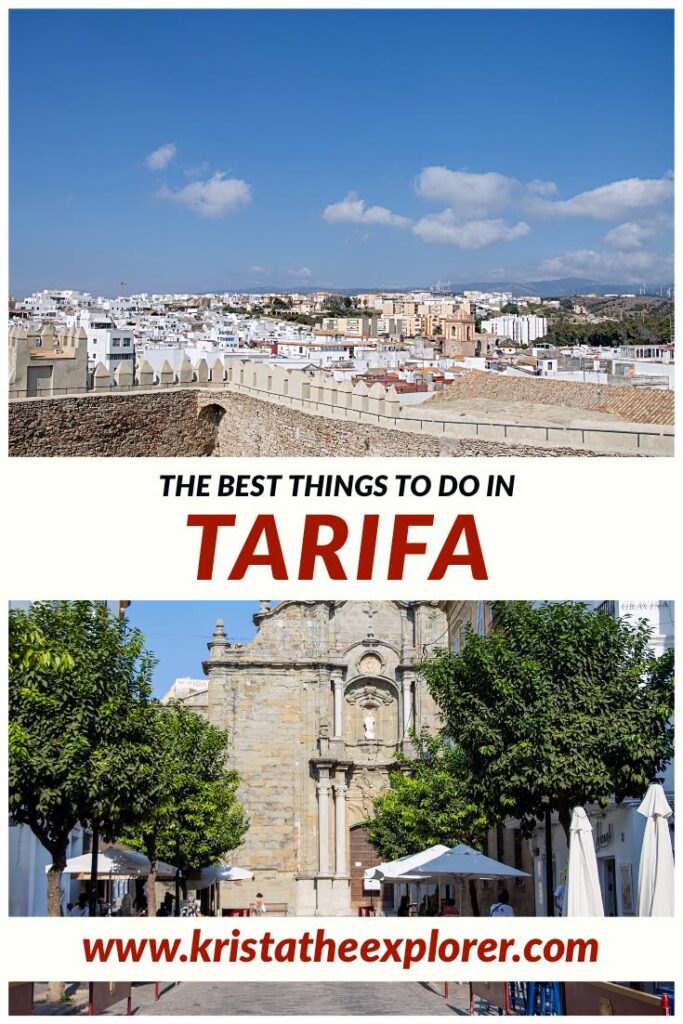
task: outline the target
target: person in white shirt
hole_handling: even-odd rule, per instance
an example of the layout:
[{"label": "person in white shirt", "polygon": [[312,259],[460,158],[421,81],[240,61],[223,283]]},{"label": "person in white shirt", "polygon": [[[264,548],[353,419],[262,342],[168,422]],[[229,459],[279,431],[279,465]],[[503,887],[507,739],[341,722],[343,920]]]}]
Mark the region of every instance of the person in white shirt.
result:
[{"label": "person in white shirt", "polygon": [[85,893],[80,893],[77,904],[73,906],[68,916],[79,917],[84,917],[89,916],[88,895]]},{"label": "person in white shirt", "polygon": [[510,904],[510,898],[507,889],[502,889],[499,894],[499,900],[490,907],[490,916],[497,916],[514,917],[514,912]]}]

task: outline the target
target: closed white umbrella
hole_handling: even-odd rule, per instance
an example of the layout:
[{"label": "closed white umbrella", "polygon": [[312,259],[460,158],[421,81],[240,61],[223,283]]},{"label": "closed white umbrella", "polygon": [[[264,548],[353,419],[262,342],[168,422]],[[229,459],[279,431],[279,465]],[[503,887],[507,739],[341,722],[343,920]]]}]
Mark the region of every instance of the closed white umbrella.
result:
[{"label": "closed white umbrella", "polygon": [[640,916],[674,916],[674,860],[668,821],[668,817],[673,813],[667,801],[663,788],[660,784],[651,784],[637,811],[647,818],[641,852],[638,881],[639,895],[639,907],[638,911]]},{"label": "closed white umbrella", "polygon": [[563,911],[565,916],[580,917],[604,917],[604,911],[599,881],[597,860],[593,838],[593,830],[585,810],[581,807],[575,807],[573,813],[570,828],[569,851],[565,899]]}]

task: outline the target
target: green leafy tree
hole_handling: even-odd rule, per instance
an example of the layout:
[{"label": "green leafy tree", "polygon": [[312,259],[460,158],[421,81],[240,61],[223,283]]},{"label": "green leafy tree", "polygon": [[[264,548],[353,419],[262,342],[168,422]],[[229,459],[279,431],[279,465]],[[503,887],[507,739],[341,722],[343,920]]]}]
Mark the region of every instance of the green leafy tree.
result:
[{"label": "green leafy tree", "polygon": [[494,605],[494,626],[485,637],[468,630],[460,653],[441,651],[421,669],[445,720],[445,735],[455,741],[466,762],[474,799],[493,823],[501,823],[508,817],[519,817],[523,829],[528,832],[547,810],[556,811],[567,833],[573,806],[641,796],[673,755],[673,651],[655,657],[650,646],[651,631],[643,621],[634,625],[576,602],[546,603],[535,607],[525,602],[501,602]]},{"label": "green leafy tree", "polygon": [[223,855],[236,849],[241,843],[248,827],[246,815],[236,796],[239,775],[225,766],[230,739],[226,734],[178,702],[155,707],[153,732],[156,763],[155,795],[148,813],[123,834],[124,842],[148,855],[151,869],[146,882],[148,914],[156,914],[155,884],[159,860],[197,869],[217,863]]},{"label": "green leafy tree", "polygon": [[96,602],[38,602],[26,610],[11,609],[9,619],[9,812],[14,823],[27,824],[53,859],[47,875],[48,915],[59,916],[62,896],[61,876],[65,866],[70,831],[79,823],[95,828],[104,839],[114,840],[132,817],[144,813],[153,778],[155,756],[149,734],[150,679],[154,660],[145,649],[143,636]]},{"label": "green leafy tree", "polygon": [[324,299],[322,308],[325,315],[331,317],[342,317],[361,315],[363,310],[357,306],[354,299],[350,296],[330,295]]},{"label": "green leafy tree", "polygon": [[[374,801],[374,816],[367,824],[368,838],[384,859],[389,860],[415,853],[439,843],[450,847],[463,843],[480,849],[488,827],[486,816],[473,798],[473,792],[465,760],[456,746],[439,738],[412,736],[419,753],[418,759],[412,761],[402,755],[398,756],[396,769],[390,773],[389,788]],[[476,884],[472,883],[469,888],[473,912],[478,915]]]},{"label": "green leafy tree", "polygon": [[389,787],[373,803],[374,816],[367,823],[368,839],[385,860],[394,860],[440,843],[451,846],[463,843],[476,846],[482,843],[487,827],[486,818],[472,799],[470,783],[462,756],[457,747],[433,737],[414,737],[419,751],[418,759],[412,761],[403,755],[398,756],[395,769],[389,775]]}]

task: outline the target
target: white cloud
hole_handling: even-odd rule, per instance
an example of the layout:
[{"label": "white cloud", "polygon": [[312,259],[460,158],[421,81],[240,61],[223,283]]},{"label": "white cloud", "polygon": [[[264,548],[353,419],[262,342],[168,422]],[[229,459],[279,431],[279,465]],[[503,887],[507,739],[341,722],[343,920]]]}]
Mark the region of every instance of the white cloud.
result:
[{"label": "white cloud", "polygon": [[586,249],[566,253],[543,261],[537,265],[534,271],[534,278],[539,280],[578,276],[605,283],[638,283],[644,280],[664,281],[671,279],[673,272],[673,259],[671,255],[665,255],[642,249],[630,251],[614,251],[610,252]]},{"label": "white cloud", "polygon": [[452,210],[448,209],[440,213],[423,218],[413,228],[415,234],[428,244],[439,244],[454,245],[464,249],[477,249],[500,242],[509,242],[523,237],[531,233],[531,227],[526,223],[521,221],[514,225],[508,224],[501,219],[483,219],[460,222]]},{"label": "white cloud", "polygon": [[556,195],[558,191],[557,184],[551,181],[545,181],[536,179],[527,183],[525,186],[527,193],[531,195],[542,196]]},{"label": "white cloud", "polygon": [[576,195],[566,200],[550,200],[542,198],[536,198],[529,201],[529,209],[533,212],[542,215],[578,217],[600,220],[623,220],[663,206],[673,199],[673,179],[668,175],[658,179],[647,179],[633,178],[616,181]]},{"label": "white cloud", "polygon": [[209,165],[207,161],[202,161],[200,164],[188,167],[183,170],[184,177],[195,178],[200,177],[209,170]]},{"label": "white cloud", "polygon": [[350,191],[343,200],[325,207],[322,216],[329,223],[350,223],[371,226],[384,226],[398,228],[405,228],[411,223],[408,218],[395,214],[387,208],[378,205],[367,207],[364,200],[360,199],[355,191]]},{"label": "white cloud", "polygon": [[309,281],[312,276],[312,272],[310,268],[304,266],[300,268],[291,270],[288,272],[289,276],[303,283]]},{"label": "white cloud", "polygon": [[457,171],[441,166],[429,166],[422,170],[415,183],[416,192],[422,199],[445,202],[454,214],[468,218],[484,217],[492,213],[500,212],[512,202],[520,187],[518,181],[495,172],[477,173]]},{"label": "white cloud", "polygon": [[160,171],[165,169],[170,162],[175,158],[177,152],[175,143],[169,143],[159,147],[150,153],[145,159],[145,163],[148,168],[155,171]]},{"label": "white cloud", "polygon": [[209,179],[194,181],[180,189],[174,191],[165,186],[158,190],[157,198],[181,204],[203,217],[216,219],[224,217],[234,212],[237,208],[250,202],[251,198],[251,185],[240,179],[226,178],[224,172],[216,172]]},{"label": "white cloud", "polygon": [[640,248],[645,241],[653,237],[657,232],[657,227],[641,224],[634,222],[625,222],[609,230],[603,237],[603,242],[618,250],[630,250]]}]

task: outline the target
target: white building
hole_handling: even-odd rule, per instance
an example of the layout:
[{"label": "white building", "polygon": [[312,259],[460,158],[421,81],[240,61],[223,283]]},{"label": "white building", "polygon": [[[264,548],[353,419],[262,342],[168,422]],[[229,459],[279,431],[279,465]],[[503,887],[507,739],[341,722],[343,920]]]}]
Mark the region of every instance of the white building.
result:
[{"label": "white building", "polygon": [[[27,825],[15,825],[10,823],[9,830],[9,916],[47,916],[47,876],[46,869],[51,863],[51,857]],[[62,875],[63,902],[62,911],[66,915],[66,903],[76,903],[81,886],[80,880],[69,875]],[[67,858],[79,856],[84,852],[84,831],[79,825],[69,835]]]},{"label": "white building", "polygon": [[133,371],[135,361],[134,332],[132,328],[119,328],[111,314],[99,308],[82,309],[75,318],[76,326],[81,326],[85,329],[88,340],[88,361],[90,369],[94,369],[101,362],[112,374],[122,362],[127,363]]},{"label": "white building", "polygon": [[509,337],[516,343],[522,345],[527,345],[539,338],[544,337],[547,333],[547,318],[534,315],[524,315],[508,314],[482,322],[481,327],[482,332],[496,334]]},{"label": "white building", "polygon": [[34,292],[20,303],[21,307],[29,310],[35,314],[41,316],[51,313],[72,309],[86,307],[92,304],[92,296],[88,293],[81,292],[77,290],[54,290],[47,289]]}]

